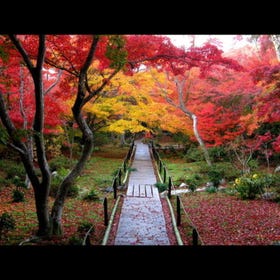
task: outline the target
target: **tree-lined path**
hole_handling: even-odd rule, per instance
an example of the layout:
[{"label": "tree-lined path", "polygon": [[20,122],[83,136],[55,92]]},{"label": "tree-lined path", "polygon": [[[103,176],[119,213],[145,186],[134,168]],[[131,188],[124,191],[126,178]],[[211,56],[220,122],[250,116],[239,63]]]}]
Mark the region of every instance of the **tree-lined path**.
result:
[{"label": "tree-lined path", "polygon": [[135,170],[130,173],[127,192],[123,203],[118,228],[116,235],[114,245],[170,245],[166,229],[166,225],[158,190],[154,185],[157,182],[150,154],[148,145],[139,141],[135,141],[136,148],[134,160],[132,166]]}]

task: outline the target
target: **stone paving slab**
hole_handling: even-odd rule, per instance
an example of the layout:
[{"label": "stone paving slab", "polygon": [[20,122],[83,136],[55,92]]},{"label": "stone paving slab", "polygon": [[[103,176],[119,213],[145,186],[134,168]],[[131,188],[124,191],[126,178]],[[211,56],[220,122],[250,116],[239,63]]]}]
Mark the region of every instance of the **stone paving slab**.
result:
[{"label": "stone paving slab", "polygon": [[156,198],[151,198],[125,197],[123,205],[117,233],[115,240],[115,245],[170,245],[166,230],[165,221],[162,210],[162,206],[160,200]]},{"label": "stone paving slab", "polygon": [[166,229],[166,225],[158,190],[154,185],[156,182],[156,178],[148,146],[136,140],[136,150],[134,160],[132,166],[137,171],[132,171],[129,177],[127,194],[124,200],[121,212],[118,228],[115,239],[115,245],[170,245]]}]

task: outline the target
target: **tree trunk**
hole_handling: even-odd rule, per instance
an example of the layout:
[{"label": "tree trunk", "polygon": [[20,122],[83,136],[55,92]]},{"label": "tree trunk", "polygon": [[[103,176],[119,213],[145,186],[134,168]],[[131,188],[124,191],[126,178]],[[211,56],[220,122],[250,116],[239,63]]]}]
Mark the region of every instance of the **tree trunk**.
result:
[{"label": "tree trunk", "polygon": [[39,188],[36,188],[35,195],[35,200],[37,216],[39,224],[37,235],[40,236],[45,237],[49,237],[51,232],[50,231],[50,223],[49,212],[48,203],[49,187],[48,185],[40,184]]},{"label": "tree trunk", "polygon": [[[79,127],[83,135],[84,144],[83,151],[81,157],[78,162],[71,171],[64,179],[59,188],[54,204],[52,208],[51,217],[51,226],[52,234],[57,235],[61,235],[63,231],[62,226],[61,220],[62,216],[64,203],[66,198],[69,187],[74,183],[75,179],[79,176],[91,154],[93,149],[93,133],[90,128],[82,114],[82,107],[91,99],[85,100],[87,99],[86,94],[87,90],[86,85],[87,78],[86,75],[92,61],[93,57],[98,41],[98,37],[93,37],[91,47],[89,51],[88,56],[80,72],[78,86],[78,90],[75,102],[72,108],[73,115],[75,120]],[[101,86],[100,90],[103,88]]]},{"label": "tree trunk", "polygon": [[[64,203],[66,198],[69,187],[73,184],[75,180],[80,174],[84,167],[92,152],[93,146],[93,134],[86,122],[82,117],[80,113],[74,118],[76,118],[80,128],[83,133],[84,142],[84,146],[83,150],[82,155],[78,162],[72,170],[64,179],[59,188],[52,210],[51,217],[51,230],[53,235],[61,235],[63,232],[61,221],[63,210]],[[77,114],[73,108],[74,115]]]},{"label": "tree trunk", "polygon": [[[196,115],[194,114],[189,110],[187,108],[185,104],[188,100],[190,87],[191,87],[191,82],[189,85],[188,91],[184,89],[187,78],[187,77],[184,78],[180,81],[178,77],[175,77],[176,88],[177,88],[178,93],[179,105],[172,105],[180,109],[188,117],[192,120],[193,124],[193,128],[194,134],[204,154],[205,159],[208,165],[212,167],[212,165],[208,151],[198,131],[197,125],[198,121]],[[172,101],[171,104],[175,104]]]},{"label": "tree trunk", "polygon": [[208,165],[208,166],[212,166],[212,163],[207,149],[204,143],[204,142],[200,136],[197,127],[197,119],[196,115],[192,114],[191,116],[193,123],[193,128],[194,134],[204,154],[205,159]]}]

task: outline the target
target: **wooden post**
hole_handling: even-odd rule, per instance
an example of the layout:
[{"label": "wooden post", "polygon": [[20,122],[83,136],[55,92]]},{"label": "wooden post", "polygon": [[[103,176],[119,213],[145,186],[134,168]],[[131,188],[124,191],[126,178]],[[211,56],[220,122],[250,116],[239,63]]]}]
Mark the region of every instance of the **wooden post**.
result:
[{"label": "wooden post", "polygon": [[164,170],[163,178],[163,182],[166,183],[166,168],[164,165],[163,172]]},{"label": "wooden post", "polygon": [[123,164],[123,170],[125,174],[127,170],[126,163],[127,159],[126,161],[126,158]]},{"label": "wooden post", "polygon": [[197,246],[198,244],[198,234],[196,229],[194,228],[193,227],[192,236],[193,242],[193,246]]},{"label": "wooden post", "polygon": [[176,199],[177,205],[177,226],[180,226],[181,224],[181,215],[180,211],[181,209],[180,204],[180,200],[178,194]]},{"label": "wooden post", "polygon": [[113,183],[114,198],[115,200],[117,197],[117,177],[115,177]]},{"label": "wooden post", "polygon": [[105,197],[104,200],[103,204],[104,208],[104,225],[107,226],[108,224],[108,210],[107,201],[107,197]]},{"label": "wooden post", "polygon": [[118,184],[120,187],[122,183],[121,182],[122,173],[121,168],[119,168],[118,177]]},{"label": "wooden post", "polygon": [[86,238],[85,246],[86,245],[87,246],[91,246],[90,235],[90,233]]},{"label": "wooden post", "polygon": [[171,177],[169,176],[168,190],[168,197],[170,200],[171,196],[171,185],[172,187]]}]

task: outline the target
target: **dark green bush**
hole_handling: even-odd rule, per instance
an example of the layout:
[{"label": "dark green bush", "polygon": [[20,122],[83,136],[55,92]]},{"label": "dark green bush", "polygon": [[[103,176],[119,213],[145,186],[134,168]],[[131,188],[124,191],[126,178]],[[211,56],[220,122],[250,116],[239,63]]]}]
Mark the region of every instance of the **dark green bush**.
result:
[{"label": "dark green bush", "polygon": [[213,186],[208,186],[210,187],[206,187],[205,191],[208,193],[216,193],[217,192],[217,188]]},{"label": "dark green bush", "polygon": [[166,183],[157,182],[155,185],[158,189],[160,193],[166,190],[167,190],[168,186],[168,184]]},{"label": "dark green bush", "polygon": [[15,176],[12,180],[12,182],[16,187],[27,188],[27,185],[25,184],[25,180],[22,179],[17,176]]},{"label": "dark green bush", "polygon": [[184,180],[188,186],[188,189],[193,192],[203,183],[202,178],[202,176],[198,174],[192,174],[192,175],[188,177],[185,179]]},{"label": "dark green bush", "polygon": [[[56,157],[50,160],[49,165],[50,165],[50,169],[53,170],[67,169],[70,168],[71,163],[69,159],[69,158],[62,156],[58,156],[60,157]],[[75,162],[74,160],[73,164]]]},{"label": "dark green bush", "polygon": [[11,184],[11,180],[9,179],[4,178],[0,177],[0,190],[1,192],[1,188],[4,187],[9,186],[7,185]]},{"label": "dark green bush", "polygon": [[220,169],[215,166],[214,166],[210,168],[208,172],[208,176],[211,183],[212,182],[214,187],[219,187],[220,182],[224,177],[224,171]]},{"label": "dark green bush", "polygon": [[0,239],[9,231],[14,230],[16,226],[16,224],[15,220],[12,216],[12,215],[6,212],[4,212],[0,217]]},{"label": "dark green bush", "polygon": [[24,180],[26,173],[24,168],[22,164],[19,164],[14,162],[11,164],[10,164],[7,162],[6,162],[7,164],[3,169],[6,173],[7,174],[6,179],[12,179],[16,176]]},{"label": "dark green bush", "polygon": [[94,227],[92,223],[87,221],[82,221],[80,225],[79,226],[78,225],[77,232],[81,234],[86,234],[91,228],[91,232],[94,232]]},{"label": "dark green bush", "polygon": [[187,162],[195,162],[204,160],[204,158],[203,153],[199,147],[193,146],[191,147],[190,147],[184,157],[184,158],[186,161]]},{"label": "dark green bush", "polygon": [[218,146],[214,147],[208,148],[209,155],[212,161],[215,162],[219,162],[229,160],[228,154],[226,150],[223,146]]},{"label": "dark green bush", "polygon": [[68,240],[68,244],[70,245],[77,246],[81,246],[83,241],[83,240],[82,238],[75,235],[71,236]]},{"label": "dark green bush", "polygon": [[91,189],[89,192],[84,195],[83,199],[86,200],[91,200],[89,201],[97,200],[99,199],[98,195],[95,190],[96,189]]},{"label": "dark green bush", "polygon": [[13,200],[11,201],[16,202],[23,202],[25,200],[24,196],[24,192],[20,191],[19,189],[15,189],[14,191],[13,189],[13,194],[12,196]]}]

